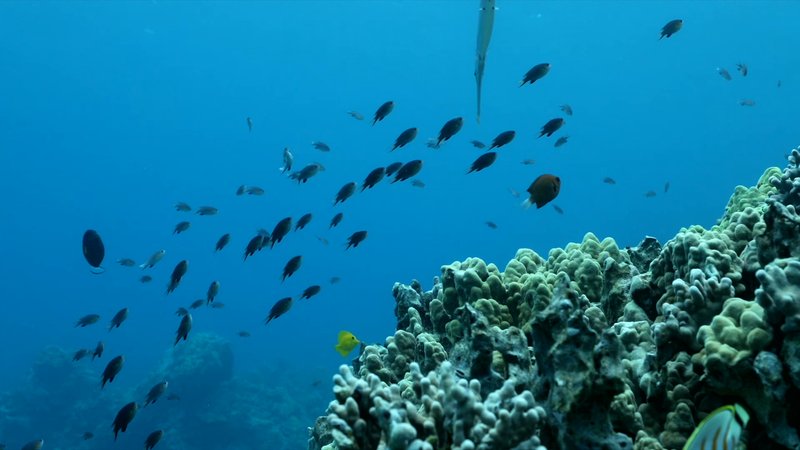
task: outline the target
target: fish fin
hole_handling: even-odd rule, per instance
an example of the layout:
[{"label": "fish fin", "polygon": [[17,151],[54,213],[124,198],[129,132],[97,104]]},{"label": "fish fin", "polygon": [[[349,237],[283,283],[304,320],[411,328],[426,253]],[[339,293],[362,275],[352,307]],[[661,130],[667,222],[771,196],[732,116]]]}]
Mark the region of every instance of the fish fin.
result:
[{"label": "fish fin", "polygon": [[526,209],[530,208],[532,204],[532,203],[529,198],[527,199],[525,199],[521,204],[522,207]]},{"label": "fish fin", "polygon": [[94,275],[99,275],[104,273],[105,271],[105,267],[104,269],[101,265],[100,267],[94,267],[89,271]]},{"label": "fish fin", "polygon": [[337,346],[336,344],[335,349],[342,357],[348,357],[346,356],[350,353],[346,351],[338,345]]}]

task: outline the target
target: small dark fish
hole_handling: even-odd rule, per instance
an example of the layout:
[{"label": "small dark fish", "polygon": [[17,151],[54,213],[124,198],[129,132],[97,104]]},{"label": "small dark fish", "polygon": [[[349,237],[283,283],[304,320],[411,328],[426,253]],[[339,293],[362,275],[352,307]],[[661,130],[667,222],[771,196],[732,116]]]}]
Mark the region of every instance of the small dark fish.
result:
[{"label": "small dark fish", "polygon": [[186,340],[188,339],[188,335],[192,327],[193,320],[191,314],[185,314],[182,318],[178,328],[176,331],[176,337],[174,345],[175,346],[179,343],[181,339]]},{"label": "small dark fish", "polygon": [[298,255],[291,258],[285,265],[283,270],[282,281],[291,276],[299,269],[302,263],[302,256]]},{"label": "small dark fish", "polygon": [[317,239],[324,245],[328,245],[329,243],[329,242],[326,238],[319,236],[317,236]]},{"label": "small dark fish", "polygon": [[115,261],[119,264],[124,267],[132,267],[136,265],[135,261],[133,259],[127,258],[122,258]]},{"label": "small dark fish", "polygon": [[656,196],[656,192],[651,190],[649,191],[648,191],[644,194],[646,198],[652,198]]},{"label": "small dark fish", "polygon": [[437,144],[440,145],[444,142],[447,141],[460,131],[463,125],[463,117],[456,117],[446,122],[441,129],[437,140]]},{"label": "small dark fish", "polygon": [[317,285],[312,285],[305,289],[302,294],[301,293],[300,299],[309,299],[313,296],[317,295],[321,290],[321,286]]},{"label": "small dark fish", "polygon": [[150,450],[154,448],[158,444],[162,438],[164,434],[164,430],[158,430],[153,432],[148,435],[145,441],[145,450]]},{"label": "small dark fish", "polygon": [[383,167],[379,167],[372,170],[366,177],[362,184],[362,192],[366,189],[374,187],[375,185],[383,179],[386,173],[386,169]]},{"label": "small dark fish", "polygon": [[756,102],[752,99],[743,99],[739,101],[739,105],[751,107],[756,105]]},{"label": "small dark fish", "polygon": [[153,268],[156,264],[162,260],[166,253],[164,249],[158,251],[151,255],[145,263],[138,265],[142,269]]},{"label": "small dark fish", "polygon": [[545,136],[549,137],[559,129],[565,124],[565,120],[562,118],[556,118],[549,120],[546,124],[542,126],[539,137]]},{"label": "small dark fish", "polygon": [[[248,257],[253,255],[262,247],[265,237],[259,234],[251,239],[247,244],[243,259],[246,261]],[[269,238],[266,239],[269,240]]]},{"label": "small dark fish", "polygon": [[391,113],[394,107],[394,101],[388,101],[384,103],[376,110],[372,124],[374,126],[378,122],[383,120],[387,115]]},{"label": "small dark fish", "polygon": [[679,19],[675,19],[670,21],[662,27],[661,34],[659,40],[665,37],[668,38],[679,31],[683,25],[683,20]]},{"label": "small dark fish", "polygon": [[265,190],[262,188],[258,186],[246,186],[244,192],[249,195],[254,196],[260,196],[264,194]]},{"label": "small dark fish", "polygon": [[94,436],[94,434],[88,431],[83,433],[82,438],[84,440],[89,440],[93,438]]},{"label": "small dark fish", "polygon": [[486,221],[485,223],[489,228],[493,229],[497,229],[499,227],[494,222],[490,221]]},{"label": "small dark fish", "polygon": [[418,128],[409,128],[402,132],[396,139],[391,151],[393,151],[398,148],[402,148],[403,147],[412,141],[417,137],[418,132]]},{"label": "small dark fish", "polygon": [[156,402],[164,393],[168,387],[168,381],[162,381],[153,386],[146,395],[144,407]]},{"label": "small dark fish", "polygon": [[251,337],[251,333],[247,331],[240,331],[236,334],[240,337],[247,338]]},{"label": "small dark fish", "polygon": [[562,136],[558,138],[554,144],[554,147],[559,147],[567,143],[569,138],[569,136]]},{"label": "small dark fish", "polygon": [[746,77],[748,74],[748,67],[747,65],[743,63],[740,63],[736,65],[737,70],[740,72],[743,77]]},{"label": "small dark fish", "polygon": [[496,148],[499,148],[511,142],[515,138],[516,132],[512,130],[502,132],[495,137],[492,143],[489,148],[489,150]]},{"label": "small dark fish", "polygon": [[273,248],[276,243],[280,243],[285,236],[291,231],[292,225],[292,217],[285,217],[278,222],[273,229],[271,235],[270,244],[270,248]]},{"label": "small dark fish", "polygon": [[173,292],[178,286],[182,278],[188,270],[188,260],[182,260],[174,268],[170,278],[170,281],[167,288],[167,294]]},{"label": "small dark fish", "polygon": [[191,209],[190,205],[184,202],[177,202],[175,205],[175,209],[180,212],[187,212],[191,211]]},{"label": "small dark fish", "polygon": [[124,358],[121,354],[111,360],[107,365],[104,370],[102,374],[101,385],[101,390],[106,385],[104,384],[113,382],[116,376],[119,374],[123,367],[124,363]]},{"label": "small dark fish", "polygon": [[367,235],[367,231],[364,230],[360,231],[355,231],[352,235],[348,237],[346,249],[358,247],[358,245],[366,239]]},{"label": "small dark fish", "polygon": [[173,234],[179,234],[189,229],[191,225],[189,221],[181,221],[176,225],[174,229]]},{"label": "small dark fish", "polygon": [[340,188],[336,196],[333,204],[335,205],[341,203],[345,201],[352,196],[356,189],[356,182],[349,182]]},{"label": "small dark fish", "polygon": [[114,328],[119,328],[123,322],[127,319],[129,312],[128,308],[123,308],[116,313],[111,320],[108,330],[110,331]]},{"label": "small dark fish", "polygon": [[495,161],[497,156],[497,152],[488,152],[479,156],[472,164],[470,168],[467,173],[476,172],[480,171],[492,165]]},{"label": "small dark fish", "polygon": [[215,245],[215,252],[220,251],[225,248],[225,247],[230,241],[231,236],[230,233],[226,233],[219,238]]},{"label": "small dark fish", "polygon": [[718,67],[716,70],[719,75],[726,80],[730,81],[732,78],[729,72],[724,68],[722,68]]},{"label": "small dark fish", "polygon": [[520,88],[521,87],[528,83],[532,84],[539,80],[549,73],[551,66],[549,63],[541,63],[532,67],[524,76],[520,84]]},{"label": "small dark fish", "polygon": [[212,215],[216,215],[218,212],[218,208],[210,206],[201,206],[196,210],[196,214],[199,215],[203,216]]},{"label": "small dark fish", "polygon": [[329,228],[337,227],[342,220],[343,218],[343,213],[340,212],[335,215],[332,219],[330,223]]},{"label": "small dark fish", "polygon": [[314,148],[323,152],[330,152],[331,149],[329,145],[321,141],[315,141],[311,143]]},{"label": "small dark fish", "polygon": [[84,233],[82,241],[82,250],[84,257],[92,268],[92,274],[98,274],[102,273],[106,270],[101,265],[105,255],[105,248],[102,240],[99,234],[94,230],[89,229]]},{"label": "small dark fish", "polygon": [[664,186],[664,193],[667,193],[669,191],[670,187],[670,183],[668,182],[666,182]]},{"label": "small dark fish", "polygon": [[214,280],[209,286],[207,290],[207,296],[206,298],[207,304],[213,303],[215,299],[219,292],[220,286],[219,281]]},{"label": "small dark fish", "polygon": [[73,361],[79,361],[84,358],[87,357],[92,354],[92,350],[83,349],[79,349],[81,350],[76,351],[73,356]]},{"label": "small dark fish", "polygon": [[385,175],[388,177],[392,176],[398,170],[403,166],[403,162],[396,162],[389,164],[385,169]]},{"label": "small dark fish", "polygon": [[441,144],[437,142],[437,138],[430,138],[426,141],[426,145],[428,148],[435,149],[439,149],[441,146]]},{"label": "small dark fish", "polygon": [[99,321],[100,316],[96,314],[89,314],[82,317],[76,322],[75,327],[85,327],[93,324]]},{"label": "small dark fish", "polygon": [[539,209],[557,197],[560,191],[561,181],[559,177],[548,174],[540,175],[526,190],[529,194],[529,198],[525,200],[524,206],[528,206],[532,204],[536,204],[538,210]]},{"label": "small dark fish", "polygon": [[180,400],[180,396],[178,394],[172,393],[165,398],[169,401],[176,401]]},{"label": "small dark fish", "polygon": [[533,165],[535,164],[535,160],[531,159],[526,159],[521,161],[521,164],[526,165]]},{"label": "small dark fish", "polygon": [[318,163],[311,163],[300,170],[291,174],[290,178],[298,181],[298,183],[306,183],[310,178],[314,176],[322,170],[323,170],[323,166]]},{"label": "small dark fish", "polygon": [[293,163],[294,159],[292,154],[289,148],[285,147],[283,151],[283,166],[279,169],[282,173],[286,173],[292,170]]},{"label": "small dark fish", "polygon": [[253,127],[253,122],[251,118],[247,116],[246,121],[248,127],[248,131],[251,132]]},{"label": "small dark fish", "polygon": [[92,355],[92,361],[96,358],[102,358],[103,352],[104,354],[104,343],[101,341],[99,341],[96,346]]},{"label": "small dark fish", "polygon": [[613,178],[609,177],[605,177],[604,179],[603,177],[603,183],[612,185],[616,184],[616,182]]},{"label": "small dark fish", "polygon": [[415,187],[422,188],[423,188],[426,186],[424,182],[418,179],[415,179],[411,181],[411,185]]},{"label": "small dark fish", "polygon": [[240,185],[237,189],[235,193],[237,196],[241,196],[244,195],[247,185]]},{"label": "small dark fish", "polygon": [[138,410],[138,405],[134,402],[130,402],[121,408],[118,412],[112,424],[114,435],[114,439],[116,440],[119,432],[126,432],[128,426],[134,418]]},{"label": "small dark fish", "polygon": [[306,213],[298,219],[297,223],[295,225],[294,230],[297,231],[302,229],[310,223],[313,217],[311,213]]},{"label": "small dark fish", "polygon": [[563,215],[564,213],[563,209],[561,208],[557,205],[554,204],[552,205],[555,211],[559,214]]},{"label": "small dark fish", "polygon": [[481,149],[483,149],[487,146],[482,142],[477,140],[473,140],[469,142],[476,148]]},{"label": "small dark fish", "polygon": [[183,316],[189,313],[189,312],[186,308],[182,307],[180,307],[176,310],[175,314],[178,316]]},{"label": "small dark fish", "polygon": [[414,176],[419,173],[422,167],[422,160],[412,160],[412,161],[405,163],[397,172],[394,179],[391,183],[394,183],[400,181],[404,181]]},{"label": "small dark fish", "polygon": [[565,113],[566,115],[571,116],[573,115],[573,111],[572,107],[568,104],[564,104],[560,106],[561,111]]},{"label": "small dark fish", "polygon": [[269,314],[265,320],[265,325],[289,311],[292,305],[293,301],[292,297],[286,297],[277,301],[270,310]]},{"label": "small dark fish", "polygon": [[221,309],[225,307],[225,304],[221,302],[215,302],[211,304],[211,308],[214,309]]},{"label": "small dark fish", "polygon": [[142,283],[148,283],[152,281],[152,276],[148,275],[143,275],[145,276],[141,276],[139,280]]},{"label": "small dark fish", "polygon": [[38,439],[40,440],[36,440],[29,442],[22,447],[21,450],[40,450],[42,449],[44,444],[44,440],[42,439]]},{"label": "small dark fish", "polygon": [[348,111],[347,114],[351,116],[353,118],[360,121],[364,119],[364,116],[360,113],[356,111]]},{"label": "small dark fish", "polygon": [[332,277],[329,279],[330,284],[336,284],[340,282],[341,280],[341,278],[336,276]]},{"label": "small dark fish", "polygon": [[[205,300],[201,299],[198,299],[191,303],[189,307],[192,309],[197,309],[201,307],[206,304]],[[186,314],[182,315],[183,316]]]}]

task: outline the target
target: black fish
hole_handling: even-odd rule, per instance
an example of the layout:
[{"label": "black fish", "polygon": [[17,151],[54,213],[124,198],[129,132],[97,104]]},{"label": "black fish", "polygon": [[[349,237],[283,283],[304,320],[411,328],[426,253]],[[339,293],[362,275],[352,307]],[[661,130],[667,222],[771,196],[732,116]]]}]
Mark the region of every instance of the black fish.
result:
[{"label": "black fish", "polygon": [[554,147],[559,147],[567,143],[569,138],[569,136],[562,136],[558,138],[554,144]]},{"label": "black fish", "polygon": [[99,341],[95,348],[95,349],[92,355],[92,361],[96,358],[102,358],[102,357],[104,350],[104,343],[101,341]]},{"label": "black fish", "polygon": [[177,224],[174,229],[173,234],[179,234],[189,229],[191,225],[190,222],[186,221],[182,221]]},{"label": "black fish", "polygon": [[207,304],[213,303],[215,299],[218,294],[220,286],[219,282],[215,280],[210,284],[208,289],[207,290],[207,299],[206,297]]},{"label": "black fish", "polygon": [[105,269],[101,267],[105,254],[105,248],[101,238],[98,233],[94,230],[89,229],[84,233],[82,241],[82,249],[84,257],[92,268],[92,273],[97,274],[103,273]]},{"label": "black fish", "polygon": [[643,195],[647,198],[652,198],[656,196],[656,192],[651,190],[649,191],[648,191]]},{"label": "black fish", "polygon": [[231,236],[230,233],[226,233],[219,238],[215,246],[215,251],[219,251],[223,249],[230,241]]},{"label": "black fish", "polygon": [[387,115],[391,113],[394,107],[394,101],[387,101],[380,106],[375,112],[373,121],[372,125],[374,126],[377,122],[382,121]]},{"label": "black fish", "polygon": [[335,215],[332,219],[330,223],[329,228],[331,228],[335,227],[342,221],[343,217],[343,213],[340,212]]},{"label": "black fish", "polygon": [[300,299],[306,298],[304,299],[309,299],[313,296],[317,294],[321,291],[321,286],[319,285],[312,285],[305,289],[301,295]]},{"label": "black fish", "polygon": [[664,186],[664,193],[667,193],[669,191],[670,187],[670,183],[668,182],[666,182]]},{"label": "black fish", "polygon": [[202,299],[197,299],[191,303],[189,307],[192,309],[197,309],[207,303]]},{"label": "black fish", "polygon": [[101,383],[101,389],[104,388],[105,384],[113,382],[115,378],[119,373],[123,367],[124,363],[124,358],[121,354],[111,360],[107,365],[104,370],[102,374]]},{"label": "black fish", "polygon": [[402,167],[403,163],[401,162],[396,162],[389,164],[385,169],[385,174],[387,177],[391,176],[398,170]]},{"label": "black fish", "polygon": [[321,141],[316,141],[311,143],[314,148],[323,152],[330,152],[330,149],[331,150],[329,145]]},{"label": "black fish", "polygon": [[498,227],[494,222],[490,221],[486,221],[485,223],[489,228],[493,229],[497,229]]},{"label": "black fish", "polygon": [[282,281],[291,276],[300,268],[302,261],[302,256],[298,255],[291,258],[286,264],[283,270]]},{"label": "black fish", "polygon": [[285,236],[290,232],[292,225],[292,217],[285,217],[278,222],[273,229],[271,236],[270,243],[270,248],[274,247],[275,243],[280,243]]},{"label": "black fish", "polygon": [[487,146],[482,142],[477,140],[473,140],[469,142],[476,148],[481,149],[483,149]]},{"label": "black fish", "polygon": [[665,37],[668,38],[679,31],[682,27],[684,21],[680,19],[675,19],[670,21],[662,27],[661,34],[659,40]]},{"label": "black fish", "polygon": [[348,236],[346,249],[358,247],[357,246],[366,239],[367,235],[367,231],[363,230],[359,231],[353,233],[349,238]]},{"label": "black fish", "polygon": [[348,199],[355,192],[356,186],[356,182],[349,182],[340,188],[336,196],[334,201],[334,205],[335,205]]},{"label": "black fish", "polygon": [[127,319],[129,311],[128,308],[123,308],[114,315],[109,326],[109,332],[114,328],[119,328],[123,322]]},{"label": "black fish", "polygon": [[365,189],[373,187],[385,177],[386,171],[384,167],[378,167],[370,172],[365,179],[362,185],[362,193]]},{"label": "black fish", "polygon": [[158,383],[151,388],[147,394],[144,406],[148,406],[148,405],[156,402],[163,394],[166,390],[168,386],[168,381],[163,381]]},{"label": "black fish", "polygon": [[116,442],[118,432],[126,432],[128,426],[134,418],[138,410],[138,406],[135,402],[131,402],[122,407],[117,414],[112,425]]},{"label": "black fish", "polygon": [[393,183],[406,180],[414,176],[419,173],[422,167],[422,160],[413,160],[403,165],[397,172],[394,179],[391,183]]},{"label": "black fish", "polygon": [[148,435],[145,441],[145,450],[149,450],[153,449],[156,445],[162,438],[164,434],[164,430],[158,430],[153,432]]},{"label": "black fish", "polygon": [[76,351],[73,356],[73,361],[79,361],[85,357],[89,356],[92,352],[93,351],[85,349],[81,349],[77,351]]},{"label": "black fish", "polygon": [[303,229],[305,226],[309,224],[313,217],[311,213],[307,213],[300,217],[297,222],[294,229],[296,231]]},{"label": "black fish", "polygon": [[397,137],[392,149],[390,150],[392,151],[398,148],[402,148],[403,147],[415,139],[418,133],[418,128],[409,128],[404,131]]},{"label": "black fish", "polygon": [[298,181],[298,183],[305,183],[312,177],[316,175],[319,171],[323,170],[322,164],[317,163],[312,163],[302,168],[300,171],[294,172],[289,177]]},{"label": "black fish", "polygon": [[463,123],[463,117],[456,117],[446,122],[441,129],[437,141],[437,145],[441,145],[441,143],[448,140],[461,130]]},{"label": "black fish", "polygon": [[173,292],[178,286],[182,278],[187,271],[188,267],[188,262],[185,260],[181,260],[175,267],[172,273],[170,278],[170,282],[167,288],[167,294]]},{"label": "black fish", "polygon": [[144,275],[138,280],[142,283],[148,283],[152,281],[152,276],[148,275]]},{"label": "black fish", "polygon": [[501,147],[511,142],[515,137],[516,131],[510,130],[502,132],[495,137],[492,143],[489,148],[489,150]]},{"label": "black fish", "polygon": [[178,328],[176,332],[176,337],[174,345],[175,347],[181,339],[186,340],[188,339],[188,335],[192,327],[193,320],[191,314],[185,314],[182,318]]},{"label": "black fish", "polygon": [[82,317],[76,322],[75,327],[85,327],[89,325],[93,324],[99,321],[100,317],[99,315],[95,314],[89,314]]},{"label": "black fish", "polygon": [[524,76],[520,84],[520,88],[521,87],[528,83],[533,84],[538,80],[542,78],[549,73],[551,66],[549,63],[541,63],[532,67]]},{"label": "black fish", "polygon": [[552,205],[555,211],[559,214],[563,215],[564,213],[563,209],[561,208],[557,205],[554,204]]},{"label": "black fish", "polygon": [[603,180],[603,183],[609,184],[613,185],[617,183],[616,182],[613,178],[609,177],[605,177]]},{"label": "black fish", "polygon": [[470,170],[466,173],[476,172],[480,171],[488,167],[494,163],[497,156],[497,152],[488,152],[479,156],[472,164]]},{"label": "black fish", "polygon": [[289,311],[292,305],[293,301],[292,297],[286,297],[277,301],[270,310],[269,314],[265,320],[265,325],[269,323],[270,321],[279,317]]},{"label": "black fish", "polygon": [[248,243],[245,251],[243,259],[246,260],[250,256],[254,255],[256,251],[260,249],[265,238],[260,233],[251,239]]},{"label": "black fish", "polygon": [[549,137],[564,125],[565,121],[563,118],[555,118],[548,121],[541,129],[539,137],[545,136]]},{"label": "black fish", "polygon": [[84,432],[82,436],[82,439],[87,440],[89,440],[93,438],[94,436],[94,434],[90,432],[86,431],[88,432]]}]

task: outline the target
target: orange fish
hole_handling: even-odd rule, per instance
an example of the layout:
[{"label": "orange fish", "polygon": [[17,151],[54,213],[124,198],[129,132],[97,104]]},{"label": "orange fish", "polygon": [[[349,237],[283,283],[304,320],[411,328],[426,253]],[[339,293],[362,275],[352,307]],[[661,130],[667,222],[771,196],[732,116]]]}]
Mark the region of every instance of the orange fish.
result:
[{"label": "orange fish", "polygon": [[532,204],[536,204],[537,210],[556,198],[560,191],[561,181],[559,177],[549,174],[545,174],[540,176],[531,184],[527,190],[529,194],[529,198],[524,201],[523,206],[528,207]]}]

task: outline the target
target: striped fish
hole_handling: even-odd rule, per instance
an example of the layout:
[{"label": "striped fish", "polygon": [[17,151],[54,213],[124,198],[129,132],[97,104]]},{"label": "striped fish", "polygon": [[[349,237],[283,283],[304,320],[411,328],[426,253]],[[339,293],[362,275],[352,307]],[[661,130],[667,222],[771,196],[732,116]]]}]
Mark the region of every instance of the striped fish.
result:
[{"label": "striped fish", "polygon": [[749,420],[749,415],[743,406],[736,404],[721,407],[715,410],[703,419],[691,435],[682,450],[735,450],[740,440],[742,432]]}]

